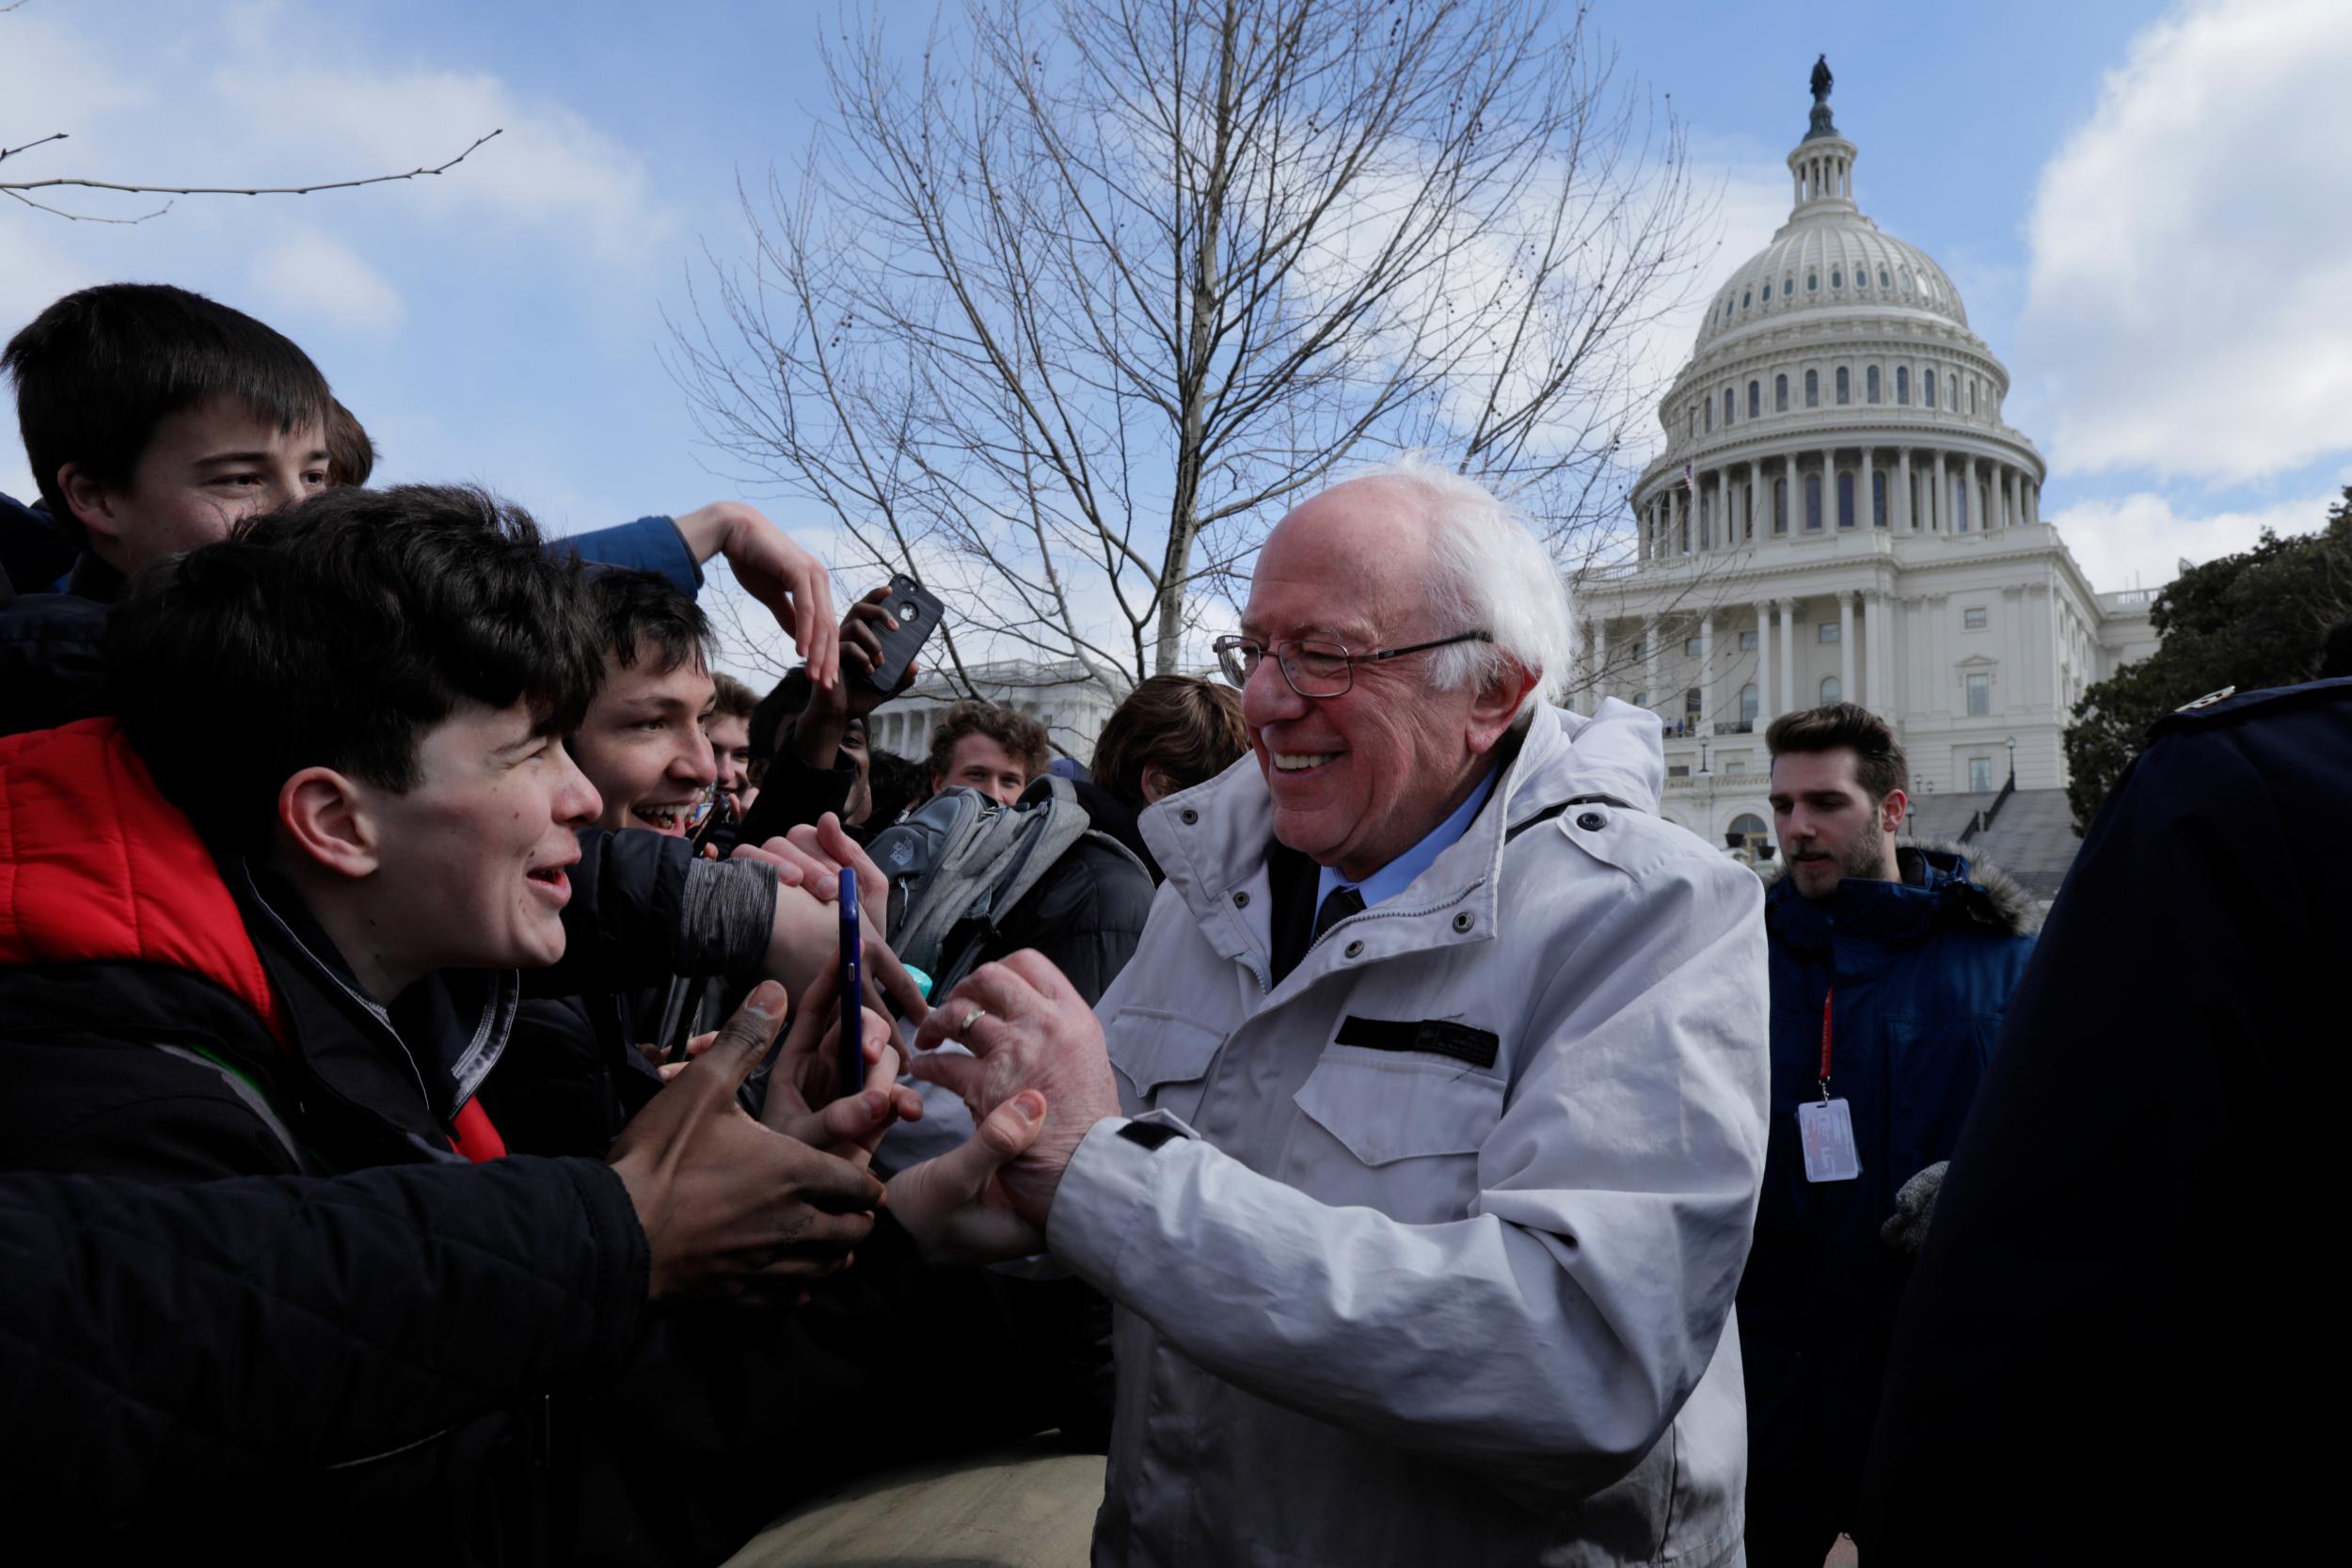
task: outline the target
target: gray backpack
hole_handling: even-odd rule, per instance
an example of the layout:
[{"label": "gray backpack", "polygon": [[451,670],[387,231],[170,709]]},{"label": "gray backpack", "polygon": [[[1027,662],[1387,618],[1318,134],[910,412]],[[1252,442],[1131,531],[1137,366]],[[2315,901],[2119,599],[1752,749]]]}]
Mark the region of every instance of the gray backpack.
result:
[{"label": "gray backpack", "polygon": [[890,944],[902,960],[932,976],[932,997],[939,998],[970,972],[1009,912],[1079,841],[1092,836],[1140,866],[1129,849],[1109,835],[1098,832],[1067,779],[1050,775],[1047,800],[1008,807],[970,788],[946,789],[875,837],[866,850],[890,882],[887,915]]}]

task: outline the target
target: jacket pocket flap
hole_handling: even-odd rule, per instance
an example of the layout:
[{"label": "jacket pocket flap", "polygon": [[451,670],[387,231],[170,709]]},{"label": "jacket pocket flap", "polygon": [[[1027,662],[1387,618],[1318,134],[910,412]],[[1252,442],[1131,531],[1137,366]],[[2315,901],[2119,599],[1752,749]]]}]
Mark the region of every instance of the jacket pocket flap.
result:
[{"label": "jacket pocket flap", "polygon": [[1378,1166],[1409,1158],[1476,1152],[1492,1133],[1499,1121],[1504,1101],[1503,1080],[1436,1065],[1364,1059],[1350,1053],[1326,1054],[1294,1096],[1295,1104],[1367,1165]]},{"label": "jacket pocket flap", "polygon": [[1221,1033],[1177,1015],[1149,1008],[1122,1008],[1111,1021],[1105,1033],[1106,1051],[1114,1065],[1140,1093],[1147,1094],[1159,1085],[1195,1081],[1206,1075],[1225,1037]]}]

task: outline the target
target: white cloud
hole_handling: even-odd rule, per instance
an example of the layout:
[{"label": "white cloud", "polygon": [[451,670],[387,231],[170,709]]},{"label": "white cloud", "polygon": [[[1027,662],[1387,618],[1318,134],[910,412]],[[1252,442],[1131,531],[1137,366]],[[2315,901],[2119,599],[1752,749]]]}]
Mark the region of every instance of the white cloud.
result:
[{"label": "white cloud", "polygon": [[[267,300],[286,307],[290,317],[322,317],[335,327],[364,336],[387,336],[403,323],[406,309],[398,290],[350,247],[313,230],[303,229],[256,256],[251,273],[255,286]],[[280,324],[299,338],[301,321],[290,318]],[[264,314],[277,319],[277,309],[264,309]]]},{"label": "white cloud", "polygon": [[2184,7],[2134,40],[2125,62],[2107,75],[2097,110],[2045,166],[2029,225],[2028,294],[2017,339],[2020,380],[2034,379],[2055,467],[2071,473],[2134,468],[2227,483],[2286,471],[2352,446],[2352,204],[2341,199],[2344,147],[2352,144],[2352,7],[2336,0],[2211,0]]},{"label": "white cloud", "polygon": [[2328,510],[2341,497],[2334,491],[2253,509],[2193,515],[2182,515],[2167,497],[2141,491],[2120,499],[2084,500],[2044,518],[2055,526],[2097,592],[2160,586],[2175,577],[2182,562],[2198,564],[2251,547],[2265,528],[2282,535],[2312,532],[2324,524]]}]

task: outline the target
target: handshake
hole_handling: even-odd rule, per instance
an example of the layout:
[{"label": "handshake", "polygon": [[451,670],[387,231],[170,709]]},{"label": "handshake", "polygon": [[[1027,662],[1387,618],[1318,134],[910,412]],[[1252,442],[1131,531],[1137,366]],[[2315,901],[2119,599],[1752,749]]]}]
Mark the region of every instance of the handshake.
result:
[{"label": "handshake", "polygon": [[[689,1042],[689,1060],[661,1069],[672,1082],[626,1126],[609,1154],[649,1240],[653,1299],[717,1298],[767,1307],[797,1305],[812,1283],[847,1266],[886,1206],[933,1263],[980,1263],[1043,1252],[1046,1219],[1063,1171],[1089,1130],[1120,1112],[1100,1027],[1089,1006],[1048,959],[1025,951],[977,970],[934,1008],[897,984],[888,988],[918,1024],[912,1073],[953,1090],[970,1110],[977,1131],[961,1147],[879,1181],[869,1169],[875,1148],[894,1122],[921,1117],[921,1097],[898,1082],[901,1063],[891,1023],[870,1006],[862,1010],[866,1081],[853,1093],[839,1084],[839,986],[832,964],[813,964],[770,1074],[765,1106],[757,1120],[741,1108],[739,1092],[774,1045],[787,1008],[784,986],[764,981],[719,1031]],[[795,866],[783,879],[816,893],[844,863],[880,882],[880,874],[830,817],[819,831],[748,851]],[[953,1040],[971,1053],[935,1049]]]}]

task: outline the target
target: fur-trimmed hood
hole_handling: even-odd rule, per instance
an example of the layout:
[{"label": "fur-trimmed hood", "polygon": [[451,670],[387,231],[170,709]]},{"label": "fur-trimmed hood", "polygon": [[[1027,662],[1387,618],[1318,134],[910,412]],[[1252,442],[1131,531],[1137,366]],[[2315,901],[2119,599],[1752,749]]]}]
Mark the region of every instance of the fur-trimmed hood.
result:
[{"label": "fur-trimmed hood", "polygon": [[[2004,936],[2030,936],[2039,933],[2042,913],[2032,895],[2010,876],[1960,844],[1945,841],[1918,841],[1898,838],[1897,852],[1905,885],[1916,888],[1944,888],[1968,918]],[[1754,866],[1770,897],[1785,875],[1786,861],[1779,858]]]}]

